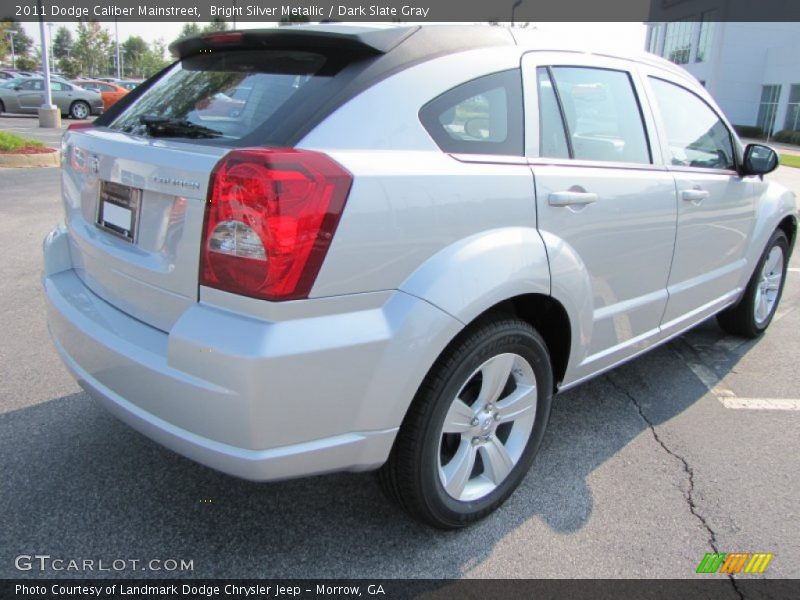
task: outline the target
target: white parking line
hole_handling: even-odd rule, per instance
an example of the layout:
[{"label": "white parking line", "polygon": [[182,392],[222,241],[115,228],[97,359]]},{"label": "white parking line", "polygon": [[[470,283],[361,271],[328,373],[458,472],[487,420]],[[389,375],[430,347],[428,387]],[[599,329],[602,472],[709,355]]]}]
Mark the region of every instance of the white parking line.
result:
[{"label": "white parking line", "polygon": [[788,267],[787,270],[789,272],[794,272],[792,273],[800,272],[800,268],[794,267]]},{"label": "white parking line", "polygon": [[738,397],[726,398],[718,398],[725,408],[734,409],[771,410],[791,410],[796,411],[800,410],[800,399],[778,399],[756,398],[742,398]]},{"label": "white parking line", "polygon": [[736,396],[734,392],[724,385],[718,375],[711,369],[699,361],[693,348],[690,350],[687,343],[677,339],[676,343],[669,344],[695,375],[708,389],[711,394],[725,407],[731,409],[766,410],[800,411],[800,399],[760,398],[744,398]]}]

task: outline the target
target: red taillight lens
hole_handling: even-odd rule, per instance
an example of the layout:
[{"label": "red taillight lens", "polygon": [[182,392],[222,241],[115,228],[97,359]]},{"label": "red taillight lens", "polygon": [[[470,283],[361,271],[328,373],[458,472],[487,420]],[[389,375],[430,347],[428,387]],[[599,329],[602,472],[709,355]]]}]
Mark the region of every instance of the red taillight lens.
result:
[{"label": "red taillight lens", "polygon": [[315,280],[337,227],[352,181],[352,176],[328,156],[312,151],[285,149],[249,149],[232,151],[221,160],[212,173],[206,211],[200,270],[200,284],[261,299],[282,300],[306,298]]},{"label": "red taillight lens", "polygon": [[71,131],[93,127],[93,122],[89,121],[88,122],[72,123],[68,125],[67,130]]}]

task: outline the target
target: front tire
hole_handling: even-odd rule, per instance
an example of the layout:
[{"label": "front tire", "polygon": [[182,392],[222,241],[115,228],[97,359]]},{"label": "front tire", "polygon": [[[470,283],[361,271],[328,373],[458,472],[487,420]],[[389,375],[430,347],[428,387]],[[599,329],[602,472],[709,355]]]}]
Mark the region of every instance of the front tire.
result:
[{"label": "front tire", "polygon": [[88,118],[91,114],[91,109],[89,105],[85,102],[81,101],[76,101],[71,105],[69,114],[71,118],[78,120],[83,120]]},{"label": "front tire", "polygon": [[758,337],[766,330],[773,318],[780,300],[785,282],[789,256],[789,244],[785,233],[778,228],[771,236],[743,295],[738,304],[725,310],[717,315],[718,323],[726,332],[748,338]]},{"label": "front tire", "polygon": [[553,392],[553,379],[549,353],[541,336],[528,324],[513,317],[500,316],[479,321],[461,334],[434,364],[420,388],[401,427],[388,461],[377,474],[385,493],[416,519],[441,529],[453,529],[466,526],[490,514],[508,498],[526,475],[541,442],[549,416]]}]

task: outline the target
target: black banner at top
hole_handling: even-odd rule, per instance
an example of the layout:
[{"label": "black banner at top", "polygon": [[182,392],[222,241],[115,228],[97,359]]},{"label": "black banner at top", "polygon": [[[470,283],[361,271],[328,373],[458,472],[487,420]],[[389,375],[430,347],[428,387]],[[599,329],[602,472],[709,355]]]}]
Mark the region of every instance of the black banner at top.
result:
[{"label": "black banner at top", "polygon": [[716,21],[800,21],[800,2],[793,0],[466,0],[181,0],[168,4],[158,0],[3,0],[0,18],[21,21],[44,21],[75,22],[81,20],[108,21],[171,21],[178,22],[224,20],[230,22],[328,21],[371,22],[500,22],[621,21],[636,22],[710,18]]}]

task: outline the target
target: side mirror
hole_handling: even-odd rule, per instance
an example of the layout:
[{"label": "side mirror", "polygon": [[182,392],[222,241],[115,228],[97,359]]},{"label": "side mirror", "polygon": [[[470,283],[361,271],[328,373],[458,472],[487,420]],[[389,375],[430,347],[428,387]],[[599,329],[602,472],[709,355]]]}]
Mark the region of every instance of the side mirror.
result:
[{"label": "side mirror", "polygon": [[764,175],[771,172],[777,168],[779,161],[777,153],[771,148],[767,146],[759,144],[749,144],[745,149],[742,170],[742,175]]},{"label": "side mirror", "polygon": [[18,91],[22,90],[22,85],[16,85],[12,88],[16,91]]}]

